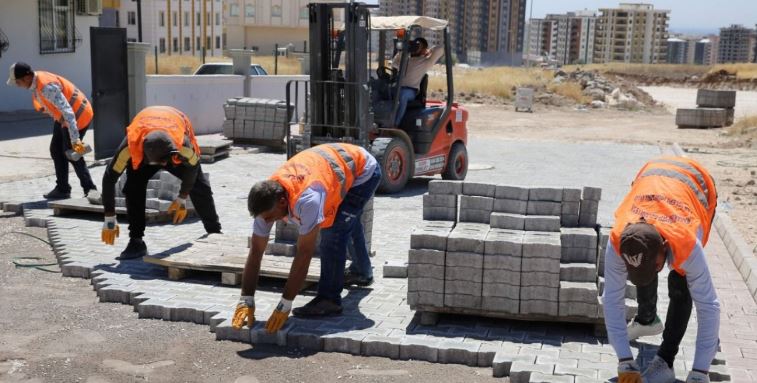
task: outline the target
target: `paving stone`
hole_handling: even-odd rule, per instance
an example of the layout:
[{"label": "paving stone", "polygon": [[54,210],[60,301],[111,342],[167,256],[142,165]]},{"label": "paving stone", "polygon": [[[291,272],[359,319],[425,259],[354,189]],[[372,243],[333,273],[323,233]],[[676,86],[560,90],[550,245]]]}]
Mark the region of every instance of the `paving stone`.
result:
[{"label": "paving stone", "polygon": [[561,228],[560,233],[561,242],[564,247],[572,247],[593,249],[597,249],[597,232],[592,228]]},{"label": "paving stone", "polygon": [[445,262],[445,256],[446,252],[441,250],[421,249],[410,249],[408,252],[408,264],[428,264],[433,265],[444,266]]},{"label": "paving stone", "polygon": [[574,376],[570,375],[555,375],[545,374],[538,372],[533,372],[529,378],[529,383],[574,383]]},{"label": "paving stone", "polygon": [[530,362],[515,360],[510,367],[510,383],[529,383],[530,377],[533,373],[540,373],[548,375],[553,373],[554,369],[554,365],[544,364],[541,365]]},{"label": "paving stone", "polygon": [[439,345],[440,341],[434,337],[429,337],[425,335],[420,336],[416,335],[407,335],[400,340],[400,350],[399,359],[404,360],[418,360],[432,362],[438,362],[438,357]]},{"label": "paving stone", "polygon": [[485,246],[484,253],[488,255],[509,255],[517,257],[521,256],[522,252],[524,233],[523,231],[518,231],[494,228],[489,231],[485,239]]},{"label": "paving stone", "polygon": [[556,216],[560,216],[561,212],[561,202],[541,201],[535,201],[529,200],[527,204],[526,215],[537,215]]},{"label": "paving stone", "polygon": [[598,295],[597,284],[593,282],[573,282],[561,281],[559,291],[559,300],[562,302],[580,302],[595,303]]},{"label": "paving stone", "polygon": [[597,201],[601,200],[602,189],[597,187],[589,187],[587,186],[583,188],[582,199],[587,200]]},{"label": "paving stone", "polygon": [[558,313],[560,317],[569,316],[574,316],[590,318],[597,318],[598,306],[595,302],[591,303],[587,302],[582,302],[560,301],[558,305]]},{"label": "paving stone", "polygon": [[560,263],[560,281],[579,282],[595,282],[597,278],[597,272],[596,265],[589,263]]},{"label": "paving stone", "polygon": [[481,307],[483,310],[497,312],[513,314],[518,314],[520,311],[519,305],[521,300],[517,299],[513,299],[500,297],[482,296],[482,305]]},{"label": "paving stone", "polygon": [[499,270],[507,270],[517,272],[521,270],[522,257],[519,255],[495,254],[484,254],[484,262],[483,266],[485,270],[490,270],[494,269]]},{"label": "paving stone", "polygon": [[530,188],[528,198],[529,201],[548,201],[561,202],[563,195],[563,188],[539,187],[534,188]]},{"label": "paving stone", "polygon": [[563,201],[561,204],[561,216],[570,215],[579,215],[580,211],[580,201]]},{"label": "paving stone", "polygon": [[443,221],[451,221],[453,222],[457,220],[457,208],[433,207],[425,207],[422,211],[422,216],[424,220]]},{"label": "paving stone", "polygon": [[558,279],[561,269],[560,263],[558,259],[543,258],[535,257],[522,257],[521,271],[522,273],[539,272],[545,272],[553,274],[558,274]]},{"label": "paving stone", "polygon": [[481,293],[482,297],[489,297],[506,298],[517,301],[520,297],[520,291],[521,287],[517,285],[513,285],[505,283],[499,283],[489,282],[483,284]]},{"label": "paving stone", "polygon": [[428,190],[430,194],[448,194],[459,195],[463,193],[463,181],[431,180],[428,185]]},{"label": "paving stone", "polygon": [[490,215],[490,226],[493,228],[507,229],[514,230],[524,230],[526,217],[525,215],[517,214],[503,213],[499,213],[495,212]]},{"label": "paving stone", "polygon": [[443,251],[446,250],[447,241],[447,237],[450,233],[450,229],[422,227],[417,227],[412,231],[410,242],[411,249],[424,249],[439,250]]},{"label": "paving stone", "polygon": [[480,343],[469,343],[447,340],[449,341],[442,341],[439,346],[438,357],[438,361],[441,363],[462,364],[470,366],[478,366],[478,351],[480,347]]},{"label": "paving stone", "polygon": [[492,184],[465,181],[463,184],[462,191],[464,195],[469,196],[478,196],[494,198],[495,194],[496,186]]},{"label": "paving stone", "polygon": [[[445,263],[445,267],[450,268],[455,268],[459,267],[466,268],[471,268],[481,270],[483,267],[483,263],[484,255],[479,253],[449,251],[446,254]],[[454,270],[447,270],[447,273],[454,272]]]},{"label": "paving stone", "polygon": [[558,301],[552,301],[531,299],[526,301],[522,300],[520,302],[520,314],[538,314],[543,315],[558,316]]},{"label": "paving stone", "polygon": [[401,338],[375,335],[368,335],[363,339],[361,349],[361,354],[367,356],[375,356],[384,357],[392,359],[400,359],[400,348]]},{"label": "paving stone", "polygon": [[541,286],[520,286],[520,297],[521,301],[534,300],[543,300],[547,301],[558,302],[559,296],[559,289],[551,287]]},{"label": "paving stone", "polygon": [[560,231],[560,215],[552,216],[530,215],[525,216],[524,226],[526,231],[533,231],[556,232]]},{"label": "paving stone", "polygon": [[408,278],[408,291],[417,292],[425,292],[440,293],[444,291],[444,284],[445,282],[443,278],[433,278],[413,277]]},{"label": "paving stone", "polygon": [[460,208],[461,212],[464,210],[482,210],[491,212],[493,205],[494,199],[489,197],[475,196],[464,195],[460,197]]},{"label": "paving stone", "polygon": [[322,336],[323,342],[323,350],[326,352],[335,352],[348,353],[354,355],[361,355],[363,341],[366,339],[366,334],[355,331],[347,332],[328,334]]},{"label": "paving stone", "polygon": [[509,352],[509,350],[501,350],[496,353],[492,362],[492,371],[493,377],[501,377],[510,376],[511,372],[511,367],[514,361],[513,358],[514,355]]},{"label": "paving stone", "polygon": [[534,232],[526,232],[523,244],[523,258],[534,257],[548,258],[557,260],[561,259],[561,249],[559,237],[559,234],[548,236],[529,235],[529,233],[536,233]]},{"label": "paving stone", "polygon": [[410,264],[407,269],[409,278],[427,278],[444,279],[445,270],[444,266],[425,264]]},{"label": "paving stone", "polygon": [[524,200],[510,199],[498,199],[500,198],[494,200],[493,205],[493,212],[497,212],[526,215],[527,211],[528,201]]},{"label": "paving stone", "polygon": [[561,225],[564,227],[577,227],[579,224],[579,215],[572,215],[562,214],[560,218],[561,218]]},{"label": "paving stone", "polygon": [[497,185],[495,189],[495,198],[500,199],[507,199],[514,200],[527,201],[529,194],[529,188],[521,186],[503,185]]},{"label": "paving stone", "polygon": [[559,273],[535,272],[531,272],[527,273],[521,273],[521,286],[535,287],[537,286],[550,287],[555,289],[559,289]]},{"label": "paving stone", "polygon": [[228,340],[247,343],[250,343],[250,330],[247,328],[243,328],[239,330],[233,329],[231,325],[231,320],[227,319],[220,324],[215,327],[216,340]]},{"label": "paving stone", "polygon": [[460,223],[452,230],[447,239],[447,251],[464,252],[471,252],[481,254],[483,254],[484,246],[484,241],[489,230],[488,224],[466,223]]},{"label": "paving stone", "polygon": [[459,222],[479,223],[483,223],[488,225],[490,222],[491,210],[464,209],[459,212]]},{"label": "paving stone", "polygon": [[322,330],[304,328],[296,327],[296,326],[287,333],[287,346],[299,349],[317,351],[323,350],[324,339],[321,337],[327,333]]},{"label": "paving stone", "polygon": [[490,283],[502,283],[514,286],[521,286],[521,275],[520,270],[494,269],[487,269],[485,268],[483,272],[483,283],[487,284]]},{"label": "paving stone", "polygon": [[582,190],[577,188],[564,188],[563,190],[562,201],[565,202],[573,202],[580,201],[582,192]]},{"label": "paving stone", "polygon": [[581,205],[579,215],[579,225],[582,227],[592,227],[596,226],[598,210],[598,201],[584,199],[581,201]]},{"label": "paving stone", "polygon": [[482,289],[482,283],[480,282],[460,280],[445,280],[444,290],[445,296],[445,303],[446,301],[446,297],[450,295],[465,295],[476,296],[480,298]]},{"label": "paving stone", "polygon": [[457,208],[458,196],[453,194],[424,194],[423,197],[423,205],[424,209],[428,207],[434,207]]},{"label": "paving stone", "polygon": [[463,308],[476,309],[480,309],[481,305],[481,295],[476,296],[460,294],[448,294],[444,293],[444,306],[449,307]]},{"label": "paving stone", "polygon": [[399,260],[386,260],[383,265],[382,274],[384,278],[407,278],[408,274],[408,267],[407,263]]},{"label": "paving stone", "polygon": [[574,247],[565,247],[563,246],[560,250],[561,254],[560,261],[564,263],[597,263],[597,252],[595,249]]},{"label": "paving stone", "polygon": [[273,344],[281,346],[287,346],[288,333],[293,326],[292,323],[287,323],[277,332],[270,334],[265,330],[265,326],[263,322],[260,322],[260,324],[255,326],[250,332],[251,339],[251,343],[256,345],[261,344]]}]

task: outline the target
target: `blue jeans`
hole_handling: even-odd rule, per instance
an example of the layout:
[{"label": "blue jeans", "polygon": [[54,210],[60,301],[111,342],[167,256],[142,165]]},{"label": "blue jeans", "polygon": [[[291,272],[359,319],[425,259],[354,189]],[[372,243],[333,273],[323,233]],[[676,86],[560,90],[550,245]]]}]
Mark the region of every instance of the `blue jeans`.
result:
[{"label": "blue jeans", "polygon": [[399,95],[399,103],[397,112],[395,120],[395,126],[398,127],[402,120],[406,111],[408,103],[416,98],[417,94],[417,90],[413,88],[407,87],[401,87]]},{"label": "blue jeans", "polygon": [[351,240],[355,243],[356,255],[352,262],[358,262],[362,271],[371,269],[370,261],[364,235],[360,221],[366,204],[373,196],[381,179],[381,170],[378,165],[371,178],[366,182],[350,189],[338,209],[333,225],[321,231],[321,238],[319,247],[321,256],[321,273],[318,288],[318,295],[341,305],[341,292],[343,288],[346,259],[347,247]]}]

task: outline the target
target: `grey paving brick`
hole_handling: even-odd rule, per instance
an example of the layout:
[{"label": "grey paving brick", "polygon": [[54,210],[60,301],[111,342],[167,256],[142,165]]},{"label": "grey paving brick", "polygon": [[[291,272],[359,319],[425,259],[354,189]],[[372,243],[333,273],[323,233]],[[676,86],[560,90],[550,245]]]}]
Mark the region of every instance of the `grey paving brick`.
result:
[{"label": "grey paving brick", "polygon": [[561,225],[564,227],[577,227],[579,224],[579,215],[572,215],[562,214],[560,218],[561,218]]},{"label": "grey paving brick", "polygon": [[483,266],[485,270],[506,270],[516,272],[520,272],[521,268],[522,257],[518,255],[514,256],[503,254],[485,254],[484,257],[484,266]]},{"label": "grey paving brick", "polygon": [[528,273],[521,273],[521,286],[540,286],[549,287],[557,289],[559,288],[559,273],[535,272],[530,272]]},{"label": "grey paving brick", "polygon": [[506,313],[513,314],[518,314],[520,311],[519,307],[520,301],[519,299],[513,299],[500,297],[496,297],[484,296],[482,299],[482,304],[481,308],[484,310],[496,312]]},{"label": "grey paving brick", "polygon": [[523,251],[523,258],[535,257],[548,258],[559,260],[561,259],[561,247],[559,241],[559,234],[556,239],[542,236],[529,236],[527,231],[527,236],[524,236]]},{"label": "grey paving brick", "polygon": [[483,284],[481,296],[485,297],[489,297],[506,298],[517,301],[520,297],[520,286],[503,283],[488,282]]},{"label": "grey paving brick", "polygon": [[457,220],[457,208],[435,207],[424,207],[422,211],[422,216],[424,220],[439,221],[448,221],[453,222]]},{"label": "grey paving brick", "polygon": [[548,301],[557,302],[559,298],[559,289],[551,287],[541,286],[520,286],[520,297],[521,301],[534,300],[543,300]]},{"label": "grey paving brick", "polygon": [[589,263],[560,263],[560,281],[579,282],[595,282],[597,278],[597,272],[596,265]]},{"label": "grey paving brick", "polygon": [[533,201],[529,200],[527,205],[526,214],[529,215],[546,215],[559,216],[561,213],[561,202],[543,201]]},{"label": "grey paving brick", "polygon": [[460,197],[460,210],[482,210],[491,212],[493,205],[494,199],[489,197],[464,195]]},{"label": "grey paving brick", "polygon": [[521,274],[519,270],[493,269],[484,269],[483,274],[483,283],[502,283],[511,285],[516,286],[520,286],[521,282]]},{"label": "grey paving brick", "polygon": [[400,359],[400,348],[401,338],[375,335],[368,335],[363,339],[361,349],[361,354],[368,356],[376,356],[394,359]]},{"label": "grey paving brick", "polygon": [[561,268],[559,259],[555,259],[535,257],[531,256],[531,257],[522,257],[521,271],[522,273],[539,272],[545,272],[553,274],[560,274]]},{"label": "grey paving brick", "polygon": [[551,216],[529,215],[525,217],[524,226],[526,231],[534,231],[555,232],[559,232],[561,224],[559,215]]},{"label": "grey paving brick", "polygon": [[516,360],[512,364],[510,370],[510,383],[529,383],[531,375],[535,373],[552,374],[554,370],[554,365],[544,364],[537,364],[529,362]]},{"label": "grey paving brick", "polygon": [[478,366],[478,351],[480,347],[480,343],[470,343],[447,340],[449,341],[442,341],[439,346],[438,357],[438,361],[442,363],[461,364],[472,366]]},{"label": "grey paving brick", "polygon": [[501,377],[510,376],[511,371],[511,367],[514,361],[514,355],[509,352],[509,350],[501,350],[496,353],[492,362],[492,371],[493,377]]},{"label": "grey paving brick", "polygon": [[442,293],[444,290],[444,284],[445,282],[443,278],[433,278],[413,277],[408,278],[408,291],[417,292],[423,292]]},{"label": "grey paving brick", "polygon": [[554,301],[540,300],[533,299],[525,301],[521,299],[520,304],[520,314],[532,314],[558,316],[558,302]]},{"label": "grey paving brick", "polygon": [[445,271],[444,266],[433,265],[427,264],[409,264],[407,269],[408,277],[412,279],[423,278],[433,278],[442,280],[444,279]]},{"label": "grey paving brick", "polygon": [[335,352],[348,353],[354,355],[361,355],[362,344],[364,339],[366,338],[366,334],[354,331],[352,332],[347,332],[328,334],[322,335],[323,343],[323,350],[327,352]]},{"label": "grey paving brick", "polygon": [[490,215],[490,226],[493,228],[507,229],[514,230],[524,230],[526,217],[525,215],[517,214],[503,213],[499,213],[495,212]]},{"label": "grey paving brick", "polygon": [[428,264],[435,265],[444,266],[445,262],[445,251],[428,249],[410,249],[408,252],[408,264]]},{"label": "grey paving brick", "polygon": [[426,292],[420,291],[422,292],[416,292],[414,293],[408,292],[407,301],[409,306],[413,307],[417,305],[420,305],[436,307],[444,307],[445,297],[443,293]]},{"label": "grey paving brick", "polygon": [[227,319],[220,324],[215,327],[216,340],[228,340],[247,343],[250,343],[250,330],[246,327],[239,330],[233,329],[231,325],[231,320]]},{"label": "grey paving brick", "polygon": [[597,249],[598,239],[596,230],[592,228],[563,228],[561,231],[561,238],[563,245],[567,245],[569,247],[576,247],[593,249]]},{"label": "grey paving brick", "polygon": [[458,280],[445,280],[444,292],[445,294],[445,303],[446,301],[446,297],[450,295],[464,295],[475,296],[480,297],[482,290],[482,283],[481,282]]},{"label": "grey paving brick", "polygon": [[578,262],[581,263],[597,263],[597,252],[595,249],[574,247],[562,247],[560,250],[561,255],[560,258],[561,262],[568,263]]},{"label": "grey paving brick", "polygon": [[410,245],[412,249],[424,249],[439,250],[443,251],[446,250],[447,238],[450,232],[449,229],[421,227],[416,227],[411,234]]},{"label": "grey paving brick", "polygon": [[561,204],[561,214],[562,216],[567,215],[579,215],[580,211],[580,201],[563,201]]},{"label": "grey paving brick", "polygon": [[492,184],[465,181],[463,185],[462,191],[464,195],[471,196],[478,196],[494,198],[495,194],[496,186]]},{"label": "grey paving brick", "polygon": [[495,198],[500,199],[506,199],[526,201],[528,200],[529,192],[529,188],[521,186],[503,185],[497,185],[495,189]]},{"label": "grey paving brick", "polygon": [[449,307],[465,308],[474,309],[479,309],[481,306],[481,295],[476,296],[460,294],[448,294],[444,293],[444,306]]},{"label": "grey paving brick", "polygon": [[562,201],[565,202],[571,202],[580,201],[582,192],[582,190],[577,188],[564,188],[563,190]]},{"label": "grey paving brick", "polygon": [[597,201],[601,200],[602,190],[601,188],[595,187],[591,187],[587,186],[583,188],[582,199],[587,200]]},{"label": "grey paving brick", "polygon": [[458,196],[451,194],[424,194],[423,197],[423,208],[432,207],[457,208]]},{"label": "grey paving brick", "polygon": [[319,351],[323,350],[324,339],[321,337],[327,333],[322,330],[295,327],[287,333],[287,346],[299,349],[308,350]]},{"label": "grey paving brick", "polygon": [[408,268],[407,262],[402,261],[398,260],[385,260],[383,266],[382,273],[384,278],[407,278],[408,274]]},{"label": "grey paving brick", "polygon": [[266,331],[262,321],[259,325],[254,327],[250,332],[251,340],[250,338],[251,343],[256,345],[261,344],[273,344],[281,346],[286,346],[287,344],[288,333],[293,326],[292,323],[287,323],[277,332],[270,334]]},{"label": "grey paving brick", "polygon": [[538,372],[533,372],[529,378],[529,383],[574,383],[574,376],[570,375],[556,375],[546,374]]},{"label": "grey paving brick", "polygon": [[579,225],[582,227],[593,227],[596,225],[598,210],[598,201],[588,200],[581,200],[581,205],[579,215]]},{"label": "grey paving brick", "polygon": [[431,180],[428,185],[428,190],[430,194],[452,194],[457,195],[462,194],[463,190],[463,181]]},{"label": "grey paving brick", "polygon": [[597,284],[593,282],[573,282],[561,281],[559,291],[559,300],[562,302],[582,302],[595,303],[598,293]]},{"label": "grey paving brick", "polygon": [[515,214],[519,214],[523,215],[527,213],[527,209],[528,203],[526,200],[508,199],[502,199],[496,198],[493,203],[493,212],[498,212]]},{"label": "grey paving brick", "polygon": [[[471,268],[481,270],[483,267],[483,263],[484,255],[479,253],[468,252],[464,252],[448,251],[446,254],[445,263],[445,267],[450,268],[455,268],[459,267],[466,268]],[[450,271],[448,269],[448,274]]]},{"label": "grey paving brick", "polygon": [[563,188],[549,187],[537,187],[535,188],[530,188],[528,198],[529,201],[548,201],[561,202],[563,195]]},{"label": "grey paving brick", "polygon": [[560,301],[558,307],[558,312],[559,316],[574,316],[590,318],[596,318],[598,313],[598,306],[595,302],[591,303],[587,302],[582,302]]},{"label": "grey paving brick", "polygon": [[488,225],[490,221],[491,211],[489,210],[465,209],[459,212],[459,222],[480,223],[484,223]]},{"label": "grey paving brick", "polygon": [[447,241],[447,251],[466,252],[470,252],[483,254],[484,246],[484,241],[489,230],[488,224],[466,223],[459,223],[452,231],[449,235]]},{"label": "grey paving brick", "polygon": [[439,344],[440,342],[437,338],[424,335],[407,335],[400,340],[400,350],[399,359],[404,360],[418,360],[432,362],[437,362],[438,358]]},{"label": "grey paving brick", "polygon": [[485,254],[490,255],[498,254],[499,255],[508,255],[520,257],[522,253],[523,242],[524,236],[524,232],[504,229],[496,229],[496,228],[489,231],[485,239]]}]

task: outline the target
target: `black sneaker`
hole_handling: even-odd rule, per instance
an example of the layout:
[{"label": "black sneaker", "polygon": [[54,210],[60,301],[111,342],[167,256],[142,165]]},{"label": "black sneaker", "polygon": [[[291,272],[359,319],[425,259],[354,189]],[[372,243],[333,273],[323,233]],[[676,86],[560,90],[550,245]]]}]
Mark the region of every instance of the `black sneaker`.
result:
[{"label": "black sneaker", "polygon": [[57,187],[42,196],[46,199],[53,200],[65,199],[69,199],[70,197],[70,192],[63,192],[58,189],[57,190]]},{"label": "black sneaker", "polygon": [[355,286],[362,287],[366,287],[371,286],[374,280],[373,277],[367,277],[360,275],[351,273],[350,271],[346,271],[344,277],[344,286],[346,287]]},{"label": "black sneaker", "polygon": [[317,296],[304,306],[293,309],[292,313],[294,316],[304,318],[310,318],[340,315],[342,312],[342,306],[324,297]]},{"label": "black sneaker", "polygon": [[146,245],[142,239],[131,238],[125,250],[115,259],[122,260],[126,260],[140,258],[147,255],[147,250]]}]

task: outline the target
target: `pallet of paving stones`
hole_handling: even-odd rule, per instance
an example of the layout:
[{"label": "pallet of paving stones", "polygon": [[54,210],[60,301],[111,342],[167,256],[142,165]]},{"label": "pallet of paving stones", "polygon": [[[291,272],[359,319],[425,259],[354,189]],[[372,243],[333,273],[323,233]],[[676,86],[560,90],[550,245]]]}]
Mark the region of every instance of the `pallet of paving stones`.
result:
[{"label": "pallet of paving stones", "polygon": [[[248,243],[249,239],[245,237],[238,237],[222,234],[212,234],[194,241],[184,249],[178,251],[147,256],[142,259],[146,262],[162,266],[167,268],[169,279],[176,280],[182,279],[190,275],[194,271],[216,272],[221,273],[221,283],[228,285],[238,285],[241,281],[241,277],[247,258],[249,250]],[[287,279],[292,265],[293,257],[267,253],[263,256],[259,275],[264,277],[280,279]],[[320,275],[320,259],[312,258],[305,280],[308,284],[318,282]]]},{"label": "pallet of paving stones", "polygon": [[201,153],[200,157],[201,163],[213,163],[221,159],[226,158],[230,155],[231,149],[232,141],[228,140],[202,138],[201,135],[198,139],[198,144],[199,144]]},{"label": "pallet of paving stones", "polygon": [[223,124],[223,135],[237,143],[245,143],[265,145],[284,149],[284,139],[286,135],[289,113],[293,110],[293,105],[287,106],[286,102],[281,100],[252,98],[232,98],[227,100],[224,106],[225,120]]},{"label": "pallet of paving stones", "polygon": [[[469,182],[433,180],[429,184],[429,193],[423,196],[423,223],[412,232],[407,268],[408,282],[407,304],[412,308],[422,312],[467,314],[512,319],[601,323],[603,315],[600,299],[600,251],[604,250],[607,232],[597,229],[597,213],[602,190],[598,188],[527,187]],[[626,301],[628,317],[635,313],[634,289]]]},{"label": "pallet of paving stones", "polygon": [[676,124],[680,128],[719,128],[725,126],[730,126],[733,124],[735,115],[736,91],[702,89],[698,89],[696,102],[698,108],[682,109],[676,110]]}]

